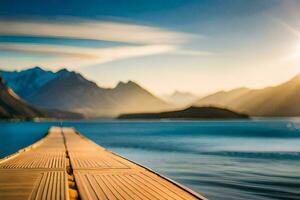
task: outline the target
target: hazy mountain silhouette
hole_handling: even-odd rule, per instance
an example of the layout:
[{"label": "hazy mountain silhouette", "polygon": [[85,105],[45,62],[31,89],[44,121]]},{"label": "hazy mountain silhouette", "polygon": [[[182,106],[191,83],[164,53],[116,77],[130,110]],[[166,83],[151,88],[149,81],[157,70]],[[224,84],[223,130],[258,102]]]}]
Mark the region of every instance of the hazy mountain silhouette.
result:
[{"label": "hazy mountain silhouette", "polygon": [[182,110],[154,113],[143,113],[127,114],[123,114],[118,117],[120,119],[236,119],[243,118],[247,119],[248,117],[247,115],[231,111],[231,110],[214,107],[195,107],[193,106]]},{"label": "hazy mountain silhouette", "polygon": [[300,74],[290,80],[277,86],[260,89],[252,89],[242,88],[233,90],[226,92],[218,92],[214,94],[202,98],[193,104],[200,106],[208,105],[225,107],[231,109],[241,112],[244,112],[254,116],[300,116]]},{"label": "hazy mountain silhouette", "polygon": [[166,101],[178,106],[185,106],[189,104],[190,104],[195,101],[198,97],[193,94],[188,92],[174,91],[172,94],[168,95],[164,95],[163,97]]},{"label": "hazy mountain silhouette", "polygon": [[[26,100],[34,105],[46,108],[57,109],[83,113],[88,116],[92,117],[101,116],[115,116],[121,113],[128,112],[136,112],[159,111],[170,108],[170,105],[152,94],[137,84],[131,81],[125,83],[121,82],[114,88],[102,88],[93,82],[88,80],[78,73],[64,69],[57,72],[46,71],[38,67],[18,72],[0,72],[9,78],[8,84],[14,87],[18,86],[17,89],[23,91],[24,97]],[[34,77],[34,80],[41,80],[28,84],[18,84],[20,80],[24,78],[24,74],[29,77]],[[29,79],[30,78],[26,78],[25,81]]]}]

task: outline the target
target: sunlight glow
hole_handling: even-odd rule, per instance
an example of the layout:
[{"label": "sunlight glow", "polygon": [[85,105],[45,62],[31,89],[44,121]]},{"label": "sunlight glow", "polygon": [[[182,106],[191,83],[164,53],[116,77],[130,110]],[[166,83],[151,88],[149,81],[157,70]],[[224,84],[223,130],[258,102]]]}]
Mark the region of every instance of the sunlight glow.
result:
[{"label": "sunlight glow", "polygon": [[299,59],[300,57],[300,41],[299,41],[296,48],[296,55]]}]

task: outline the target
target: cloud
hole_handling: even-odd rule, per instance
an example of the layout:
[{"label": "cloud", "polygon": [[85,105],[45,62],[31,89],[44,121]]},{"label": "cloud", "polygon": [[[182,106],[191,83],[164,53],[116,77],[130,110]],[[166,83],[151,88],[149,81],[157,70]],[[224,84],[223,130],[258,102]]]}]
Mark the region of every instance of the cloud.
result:
[{"label": "cloud", "polygon": [[[62,20],[53,21],[43,21],[39,20],[31,21],[18,21],[14,20],[0,21],[0,35],[17,36],[27,36],[38,37],[78,39],[95,40],[123,43],[118,46],[103,48],[91,48],[75,46],[67,46],[59,44],[35,43],[5,42],[0,42],[0,50],[5,51],[27,53],[31,53],[31,58],[35,55],[52,55],[42,59],[25,59],[24,63],[34,65],[42,65],[54,69],[63,65],[67,67],[76,68],[91,65],[104,63],[122,59],[165,53],[177,55],[194,56],[206,56],[211,54],[208,52],[193,50],[187,50],[183,47],[192,40],[203,37],[197,35],[169,30],[161,28],[127,23],[106,21],[98,21],[78,19],[76,21],[72,20]],[[18,56],[13,59],[6,57],[0,62],[1,65],[10,64],[14,66],[19,65],[24,56]]]},{"label": "cloud", "polygon": [[97,64],[101,64],[107,62],[134,57],[151,55],[156,54],[164,53],[176,50],[176,46],[168,45],[149,45],[127,46],[116,47],[102,48],[87,48],[70,46],[56,45],[37,44],[19,43],[0,43],[0,50],[10,51],[17,52],[24,52],[38,54],[51,54],[57,57],[51,58],[45,61],[43,65],[50,68],[54,68],[58,66],[64,65],[69,66],[72,68],[76,68],[88,65]]},{"label": "cloud", "polygon": [[120,42],[136,44],[176,44],[183,43],[191,39],[200,37],[192,34],[173,31],[155,27],[133,24],[117,22],[103,21],[89,21],[85,20],[69,21],[61,20],[61,22],[45,21],[0,21],[0,35],[30,36],[57,37],[61,37],[83,39],[103,40],[104,41]]},{"label": "cloud", "polygon": [[215,53],[207,51],[193,50],[180,49],[178,50],[170,53],[177,55],[192,56],[208,56],[215,55]]}]

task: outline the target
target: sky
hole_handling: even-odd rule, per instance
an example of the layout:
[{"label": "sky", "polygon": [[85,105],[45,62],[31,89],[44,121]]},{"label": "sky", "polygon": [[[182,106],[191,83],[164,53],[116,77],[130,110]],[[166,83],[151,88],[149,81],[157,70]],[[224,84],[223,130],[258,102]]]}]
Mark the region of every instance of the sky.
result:
[{"label": "sky", "polygon": [[34,0],[21,1],[17,0],[0,0],[0,68],[7,70],[21,70],[36,66],[40,66],[54,71],[63,68],[80,72],[87,78],[96,82],[101,87],[113,87],[120,81],[133,80],[157,95],[169,94],[176,90],[202,95],[238,87],[260,88],[281,83],[300,73],[300,1],[294,0],[153,0],[92,0],[88,1],[80,0],[51,0],[46,1]]}]

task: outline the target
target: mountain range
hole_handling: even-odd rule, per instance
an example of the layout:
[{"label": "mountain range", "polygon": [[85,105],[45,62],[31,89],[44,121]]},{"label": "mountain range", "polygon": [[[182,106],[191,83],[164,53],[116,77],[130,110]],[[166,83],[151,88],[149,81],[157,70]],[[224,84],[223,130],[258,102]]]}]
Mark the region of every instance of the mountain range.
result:
[{"label": "mountain range", "polygon": [[254,116],[300,116],[300,74],[288,81],[276,86],[259,89],[239,88],[228,91],[221,91],[201,98],[192,103],[188,103],[196,97],[188,93],[176,92],[172,94],[167,102],[157,97],[133,81],[123,82],[119,82],[114,88],[103,88],[76,72],[63,69],[56,72],[45,70],[39,67],[33,68],[21,71],[0,71],[0,76],[2,76],[10,88],[26,102],[28,102],[35,108],[46,110],[62,110],[72,112],[81,113],[88,117],[114,117],[124,113],[140,113],[168,111],[184,107],[186,107],[185,103],[197,106],[212,106],[224,108]]},{"label": "mountain range", "polygon": [[240,88],[229,91],[222,91],[209,95],[198,100],[193,105],[202,106],[214,106],[223,107],[248,114],[254,116],[287,117],[300,116],[300,75],[295,76],[295,77],[288,81],[276,86],[263,88],[264,89],[256,89]]},{"label": "mountain range", "polygon": [[124,82],[119,82],[115,88],[106,88],[100,87],[95,83],[88,80],[80,74],[76,72],[64,69],[54,72],[45,70],[39,67],[33,68],[21,71],[0,71],[0,75],[5,79],[9,87],[10,87],[20,96],[35,106],[50,109],[57,109],[74,112],[81,113],[88,117],[100,117],[115,116],[122,113],[129,113],[166,110],[172,108],[169,104],[162,100],[132,81]]}]

